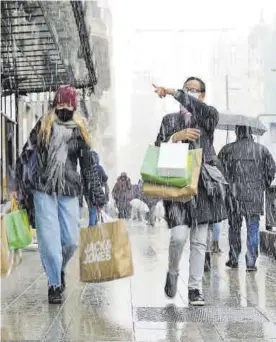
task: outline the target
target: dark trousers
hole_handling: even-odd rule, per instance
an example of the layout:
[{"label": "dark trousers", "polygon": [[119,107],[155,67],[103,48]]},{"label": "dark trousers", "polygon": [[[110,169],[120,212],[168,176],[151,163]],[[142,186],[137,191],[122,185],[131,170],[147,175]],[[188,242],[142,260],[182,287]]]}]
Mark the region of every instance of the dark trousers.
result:
[{"label": "dark trousers", "polygon": [[155,210],[155,206],[151,206],[150,208],[149,206],[149,211],[146,215],[146,219],[150,225],[154,226],[155,222],[155,216],[154,214]]},{"label": "dark trousers", "polygon": [[118,202],[116,203],[118,210],[118,218],[121,219],[129,219],[131,215],[131,208],[130,203],[122,203]]},{"label": "dark trousers", "polygon": [[[251,267],[255,266],[256,261],[258,257],[259,241],[259,227],[260,215],[252,215],[245,217],[246,221],[247,231],[247,246],[246,261],[247,267]],[[241,254],[241,225],[237,226],[229,226],[229,232],[228,234],[230,251],[229,249],[229,259],[234,263],[238,263],[240,252]]]}]

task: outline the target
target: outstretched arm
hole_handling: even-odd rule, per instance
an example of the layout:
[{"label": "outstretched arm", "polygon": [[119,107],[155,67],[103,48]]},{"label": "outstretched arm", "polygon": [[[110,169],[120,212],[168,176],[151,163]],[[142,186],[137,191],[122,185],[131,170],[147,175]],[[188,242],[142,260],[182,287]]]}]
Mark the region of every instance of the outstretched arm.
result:
[{"label": "outstretched arm", "polygon": [[182,90],[177,90],[166,88],[160,87],[156,87],[155,91],[161,98],[167,96],[165,95],[170,95],[174,97],[178,102],[190,111],[195,118],[197,122],[198,126],[204,128],[207,132],[213,133],[218,123],[219,118],[219,114],[217,110],[213,107],[209,106],[203,102],[191,96]]}]

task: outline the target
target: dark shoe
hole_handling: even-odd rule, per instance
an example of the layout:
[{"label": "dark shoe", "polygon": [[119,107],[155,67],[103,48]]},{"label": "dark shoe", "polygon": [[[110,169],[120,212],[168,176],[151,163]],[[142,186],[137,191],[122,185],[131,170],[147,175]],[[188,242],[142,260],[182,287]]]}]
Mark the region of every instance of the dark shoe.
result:
[{"label": "dark shoe", "polygon": [[49,304],[61,304],[63,300],[62,295],[62,290],[61,286],[56,287],[52,286],[50,286],[48,290],[48,300]]},{"label": "dark shoe", "polygon": [[205,259],[204,270],[205,272],[209,272],[211,269],[211,256],[210,252],[206,252],[205,255]]},{"label": "dark shoe", "polygon": [[61,286],[62,292],[64,292],[66,288],[65,275],[64,271],[61,271]]},{"label": "dark shoe", "polygon": [[231,268],[235,269],[239,267],[238,263],[234,262],[233,262],[230,260],[226,262],[226,266]]},{"label": "dark shoe", "polygon": [[177,292],[177,288],[178,274],[172,274],[168,272],[167,275],[166,283],[165,288],[165,292],[166,296],[170,298],[174,298]]},{"label": "dark shoe", "polygon": [[221,254],[222,252],[220,248],[219,247],[219,243],[218,241],[214,241],[211,248],[211,252],[215,254]]},{"label": "dark shoe", "polygon": [[203,306],[205,305],[205,301],[203,297],[198,289],[191,289],[193,290],[189,290],[189,304],[195,306]]},{"label": "dark shoe", "polygon": [[266,230],[268,231],[272,231],[272,226],[266,225]]},{"label": "dark shoe", "polygon": [[257,267],[255,266],[247,266],[246,271],[247,272],[256,272],[257,271]]}]

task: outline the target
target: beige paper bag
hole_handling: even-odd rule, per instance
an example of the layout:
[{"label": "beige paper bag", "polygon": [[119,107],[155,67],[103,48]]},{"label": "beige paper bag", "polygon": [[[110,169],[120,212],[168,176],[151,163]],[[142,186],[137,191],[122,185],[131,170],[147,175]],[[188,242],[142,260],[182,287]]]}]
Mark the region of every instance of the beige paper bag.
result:
[{"label": "beige paper bag", "polygon": [[198,193],[198,183],[200,174],[202,159],[202,148],[194,150],[194,162],[192,176],[190,184],[182,188],[176,187],[172,187],[163,185],[159,185],[148,183],[143,183],[143,193],[147,196],[159,198],[167,200],[172,200],[182,202],[187,202],[192,199],[192,197]]},{"label": "beige paper bag", "polygon": [[0,220],[1,226],[1,277],[5,277],[9,275],[12,269],[13,265],[13,251],[10,251],[8,247],[8,242],[7,238],[6,229],[4,221],[4,216],[1,216],[1,222]]},{"label": "beige paper bag", "polygon": [[89,282],[94,283],[108,281],[122,278],[132,276],[134,272],[133,267],[131,248],[126,223],[124,220],[115,220],[117,221],[104,223],[100,225],[81,229],[80,238],[80,280],[84,282]]}]

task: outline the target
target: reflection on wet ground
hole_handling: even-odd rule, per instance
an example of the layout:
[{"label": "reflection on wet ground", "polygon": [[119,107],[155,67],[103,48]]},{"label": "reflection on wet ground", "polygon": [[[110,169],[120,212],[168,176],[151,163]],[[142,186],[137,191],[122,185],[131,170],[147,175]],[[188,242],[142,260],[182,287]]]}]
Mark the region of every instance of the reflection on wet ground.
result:
[{"label": "reflection on wet ground", "polygon": [[268,341],[276,339],[276,262],[261,255],[259,262],[259,271],[255,274],[245,272],[244,254],[241,259],[243,265],[237,270],[228,269],[224,266],[227,256],[226,229],[222,235],[221,247],[225,253],[213,256],[213,270],[204,277],[204,293],[207,304],[205,308],[189,308],[187,294],[187,270],[188,250],[186,250],[182,262],[178,294],[174,300],[168,300],[163,292],[166,269],[169,232],[166,228],[131,225],[130,229],[135,269],[135,277],[102,284],[81,284],[78,280],[78,261],[76,256],[68,268],[68,284],[65,303],[59,306],[47,305],[47,283],[40,264],[38,251],[24,251],[24,261],[10,277],[2,280],[2,317],[1,330],[2,340],[75,341],[240,341]]}]

